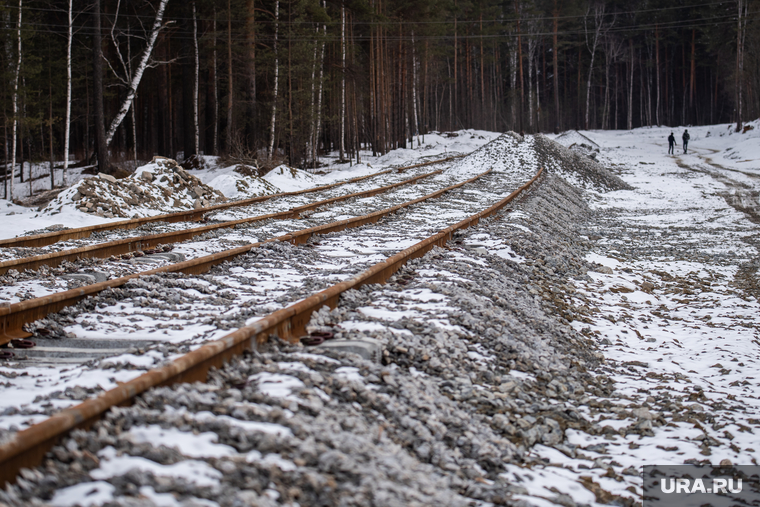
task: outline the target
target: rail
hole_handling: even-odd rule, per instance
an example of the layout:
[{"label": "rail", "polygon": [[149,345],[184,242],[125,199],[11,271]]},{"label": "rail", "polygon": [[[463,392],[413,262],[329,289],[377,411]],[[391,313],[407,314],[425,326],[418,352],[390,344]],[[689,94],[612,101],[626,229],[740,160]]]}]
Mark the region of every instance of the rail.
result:
[{"label": "rail", "polygon": [[182,230],[144,236],[125,238],[119,240],[49,253],[33,257],[21,258],[0,262],[0,275],[7,273],[11,268],[20,271],[31,269],[35,269],[43,265],[54,267],[65,261],[70,261],[85,258],[101,258],[154,248],[159,245],[173,243],[186,240],[206,233],[210,231],[271,219],[300,218],[302,213],[337,202],[357,197],[368,197],[380,194],[397,187],[413,183],[425,178],[442,173],[441,169],[389,185],[343,195],[303,205],[281,212],[267,214]]},{"label": "rail", "polygon": [[173,213],[107,223],[83,227],[0,240],[0,248],[15,247],[42,247],[60,241],[90,237],[91,233],[119,229],[133,229],[148,223],[159,222],[171,223],[185,221],[201,221],[207,213],[235,207],[241,207],[279,197],[305,194],[324,190],[356,182],[395,171],[400,172],[410,169],[446,162],[460,158],[466,155],[459,155],[413,165],[390,169],[340,182],[302,190],[268,195],[237,201],[219,204],[203,208]]},{"label": "rail", "polygon": [[297,231],[263,241],[242,246],[205,256],[85,286],[0,307],[0,345],[4,345],[15,339],[29,337],[31,334],[23,330],[24,325],[35,321],[63,308],[74,304],[84,298],[98,293],[109,288],[120,287],[135,278],[165,272],[182,272],[190,274],[202,274],[213,266],[232,259],[264,244],[279,241],[286,241],[296,244],[302,244],[315,234],[325,234],[376,222],[383,217],[402,209],[439,196],[446,192],[475,181],[489,173],[491,169],[469,179],[407,202],[368,214]]},{"label": "rail", "polygon": [[313,312],[325,305],[335,307],[342,293],[369,283],[383,283],[408,261],[421,256],[436,246],[445,246],[455,231],[475,225],[482,219],[495,214],[535,182],[543,172],[542,167],[533,178],[498,203],[449,227],[390,257],[349,280],[334,285],[291,306],[274,312],[261,320],[232,332],[181,357],[166,366],[152,370],[101,395],[70,408],[65,409],[45,420],[15,434],[11,440],[0,447],[0,484],[13,482],[21,468],[30,468],[40,464],[46,452],[62,437],[72,429],[91,425],[111,407],[128,403],[137,396],[151,388],[181,382],[205,380],[210,367],[219,367],[234,357],[268,340],[271,334],[288,341],[302,333]]}]

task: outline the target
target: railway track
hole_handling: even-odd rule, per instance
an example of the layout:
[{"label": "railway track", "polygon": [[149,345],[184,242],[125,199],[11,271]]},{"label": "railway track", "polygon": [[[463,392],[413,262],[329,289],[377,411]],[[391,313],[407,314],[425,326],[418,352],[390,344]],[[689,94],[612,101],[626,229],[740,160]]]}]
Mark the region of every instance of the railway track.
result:
[{"label": "railway track", "polygon": [[[151,386],[179,381],[204,379],[210,366],[219,366],[241,352],[267,340],[271,334],[292,341],[305,333],[304,328],[312,313],[324,305],[334,306],[342,292],[366,284],[383,282],[410,259],[420,256],[435,246],[443,246],[455,232],[499,211],[540,176],[535,174],[526,184],[524,174],[516,175],[510,182],[487,172],[458,183],[455,188],[444,188],[426,196],[365,215],[301,230],[252,245],[248,245],[130,276],[120,286],[128,286],[124,293],[114,294],[113,280],[90,286],[94,295],[100,290],[110,290],[113,304],[106,306],[100,301],[79,310],[75,318],[80,321],[103,322],[103,316],[117,308],[133,310],[143,305],[159,287],[182,287],[179,292],[197,291],[204,283],[215,286],[209,291],[241,289],[235,298],[239,308],[265,310],[264,314],[248,311],[221,322],[235,321],[244,324],[231,334],[217,329],[183,341],[183,346],[169,350],[158,362],[171,359],[183,348],[201,346],[163,366],[126,381],[118,387],[16,434],[11,442],[0,448],[0,460],[3,464],[3,480],[11,481],[19,468],[37,463],[57,438],[74,427],[91,422],[111,406],[125,402]],[[61,300],[15,307],[2,315],[21,315],[37,304],[37,314],[29,313],[22,319],[28,322],[61,304]],[[184,312],[190,310],[203,315],[212,304],[207,300],[198,303],[175,305],[173,309]],[[112,343],[129,343],[132,350],[150,347],[151,340],[140,341],[117,336]],[[187,279],[171,273],[200,273],[226,260],[225,265],[214,268],[211,276]],[[108,322],[95,328],[89,333],[109,335]],[[112,353],[124,352],[127,347],[103,346]],[[70,304],[85,296],[80,290],[78,295],[70,294]],[[15,326],[6,318],[3,325],[6,332]],[[163,313],[162,302],[156,301],[154,306]],[[160,322],[142,323],[148,325],[161,328]],[[262,268],[268,268],[269,278],[262,276]],[[188,335],[187,329],[181,329],[175,335]],[[436,200],[445,193],[449,196],[445,201]],[[316,234],[322,234],[321,240],[311,239]],[[288,244],[306,244],[296,249]],[[83,343],[91,339],[84,332]],[[272,264],[282,273],[273,272]],[[287,259],[277,257],[287,252]],[[507,193],[507,198],[495,199]],[[352,226],[367,226],[348,230]],[[96,356],[98,351],[87,350]]]},{"label": "railway track", "polygon": [[147,224],[203,221],[209,213],[232,209],[245,207],[279,198],[305,195],[324,191],[364,181],[384,175],[403,172],[409,170],[452,161],[466,155],[458,155],[416,164],[388,169],[371,174],[354,178],[344,181],[296,191],[272,194],[214,205],[197,209],[173,213],[113,222],[78,228],[73,228],[13,238],[0,239],[0,248],[37,247],[43,247],[62,241],[88,238],[93,234],[116,230],[129,230],[138,228]]},{"label": "railway track", "polygon": [[[331,206],[343,201],[342,207],[334,208],[337,216],[355,216],[383,206],[382,201],[367,200],[372,196],[393,190],[397,192],[400,187],[414,183],[416,195],[422,195],[426,189],[440,188],[440,180],[421,185],[420,180],[436,175],[438,170],[391,183],[382,187],[364,188],[357,192],[322,195],[325,199],[304,204],[304,197],[299,195],[297,200],[274,200],[269,209],[243,207],[235,216],[213,217],[215,223],[200,227],[175,229],[173,225],[161,223],[153,224],[150,231],[160,230],[160,234],[149,234],[145,237],[129,236],[125,238],[122,230],[115,241],[103,243],[90,243],[73,249],[49,252],[26,259],[11,259],[2,263],[11,274],[4,277],[0,292],[0,298],[11,304],[47,295],[81,285],[83,280],[88,283],[116,278],[144,270],[146,266],[152,267],[211,254],[228,249],[230,245],[256,242],[311,226],[322,225],[327,219],[306,217],[313,209]],[[182,244],[173,252],[156,252],[167,249],[160,246],[190,238],[199,234],[208,239]],[[129,253],[121,258],[113,257],[107,261],[82,261],[83,257],[112,254]],[[438,160],[399,169],[417,168],[443,162]],[[50,270],[45,264],[67,263],[63,268]],[[42,267],[37,273],[23,273],[22,268]],[[141,249],[149,250],[150,255],[143,257]],[[213,241],[208,240],[209,235],[213,236]]]},{"label": "railway track", "polygon": [[[220,229],[233,228],[243,225],[267,220],[286,219],[299,219],[304,213],[342,201],[356,198],[371,197],[391,190],[442,173],[441,169],[381,187],[346,194],[301,205],[285,211],[264,214],[236,220],[224,221],[199,227],[189,228],[157,234],[123,238],[118,240],[70,249],[57,251],[45,254],[0,262],[0,276],[12,269],[20,271],[37,269],[41,266],[55,267],[63,262],[87,258],[102,258],[154,249],[159,246],[184,241]],[[219,208],[207,211],[207,214]]]},{"label": "railway track", "polygon": [[433,192],[424,196],[384,209],[369,214],[296,231],[260,242],[253,243],[193,259],[171,264],[145,271],[141,271],[113,279],[58,293],[13,304],[0,308],[0,345],[31,336],[31,333],[23,331],[23,326],[31,323],[51,313],[71,305],[86,297],[94,295],[102,291],[119,287],[136,278],[163,273],[178,273],[197,274],[205,272],[213,266],[233,259],[265,244],[273,242],[289,242],[295,244],[303,244],[315,234],[326,234],[375,222],[382,218],[419,203],[438,197],[447,192],[463,186],[476,180],[489,172]]}]

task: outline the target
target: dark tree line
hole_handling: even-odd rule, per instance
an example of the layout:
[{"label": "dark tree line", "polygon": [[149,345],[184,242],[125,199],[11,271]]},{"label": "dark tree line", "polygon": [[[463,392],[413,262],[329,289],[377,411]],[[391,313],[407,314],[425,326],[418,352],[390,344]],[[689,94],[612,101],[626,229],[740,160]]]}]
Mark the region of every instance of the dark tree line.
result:
[{"label": "dark tree line", "polygon": [[[112,172],[125,160],[144,160],[156,155],[218,154],[259,163],[263,168],[282,161],[298,167],[314,167],[319,153],[336,150],[344,160],[359,158],[359,148],[382,154],[394,148],[419,144],[425,132],[471,128],[533,132],[578,128],[627,129],[643,126],[737,122],[757,117],[760,110],[759,0],[641,0],[633,2],[592,0],[167,0],[8,0],[0,6],[4,153],[6,165],[31,160],[63,160],[67,123],[73,159],[98,162],[102,171]],[[67,119],[68,27],[72,26],[70,123]]]}]

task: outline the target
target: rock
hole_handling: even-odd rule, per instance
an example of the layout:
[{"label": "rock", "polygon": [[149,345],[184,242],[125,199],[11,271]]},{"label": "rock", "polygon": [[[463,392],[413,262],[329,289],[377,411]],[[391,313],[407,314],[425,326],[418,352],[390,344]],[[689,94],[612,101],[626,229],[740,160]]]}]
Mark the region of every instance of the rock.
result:
[{"label": "rock", "polygon": [[143,171],[140,175],[140,179],[145,182],[149,183],[153,181],[154,179],[154,174],[151,172],[147,171]]},{"label": "rock", "polygon": [[508,393],[512,391],[517,385],[515,382],[511,381],[507,381],[498,386],[498,390],[503,393]]},{"label": "rock", "polygon": [[654,417],[651,413],[647,408],[639,408],[631,411],[633,415],[639,419],[640,420],[649,420],[651,421]]},{"label": "rock", "polygon": [[98,177],[101,179],[105,180],[112,183],[116,183],[117,180],[114,176],[103,173],[98,173]]}]

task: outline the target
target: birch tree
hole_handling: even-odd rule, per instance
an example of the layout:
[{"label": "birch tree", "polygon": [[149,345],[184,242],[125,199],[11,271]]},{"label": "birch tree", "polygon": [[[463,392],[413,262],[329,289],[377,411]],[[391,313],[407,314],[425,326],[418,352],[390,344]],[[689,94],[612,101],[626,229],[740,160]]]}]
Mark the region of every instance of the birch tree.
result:
[{"label": "birch tree", "polygon": [[67,84],[64,135],[64,162],[62,178],[62,186],[67,187],[67,173],[69,161],[71,112],[72,92],[72,59],[73,23],[72,11],[73,7],[73,0],[68,0],[68,21],[67,44],[67,55],[66,59],[67,65]]},{"label": "birch tree", "polygon": [[[320,71],[318,84],[317,107],[316,105],[317,115],[315,123],[316,130],[314,137],[314,160],[316,166],[317,154],[317,145],[320,135],[322,107],[323,87],[324,67],[325,45],[327,30],[326,24],[323,24],[323,38],[321,46],[320,67]],[[327,9],[326,0],[323,0],[323,9]]]},{"label": "birch tree", "polygon": [[605,52],[605,92],[602,119],[602,128],[607,130],[610,126],[610,122],[609,120],[611,107],[610,106],[610,69],[612,68],[623,53],[623,47],[622,42],[620,39],[613,37],[609,37],[607,41],[607,46]]},{"label": "birch tree", "polygon": [[[596,3],[592,6],[589,6],[584,17],[584,25],[586,41],[586,45],[591,54],[591,62],[589,68],[586,91],[585,118],[585,129],[589,130],[590,101],[591,85],[594,67],[595,55],[600,40],[603,34],[614,23],[614,19],[608,26],[605,26],[605,5],[601,3]],[[591,42],[589,40],[587,21],[591,10],[593,10],[594,24],[594,30]]]},{"label": "birch tree", "polygon": [[[149,34],[146,47],[133,74],[130,71],[122,56],[112,30],[112,37],[116,51],[115,51],[121,63],[124,76],[120,76],[114,70],[114,72],[120,80],[127,88],[127,94],[122,103],[106,134],[106,146],[110,144],[117,129],[129,111],[137,92],[138,87],[146,69],[149,65],[152,52],[155,42],[160,31],[165,26],[163,23],[163,16],[168,0],[160,0],[154,21]],[[120,0],[116,9],[116,15],[118,16]]]},{"label": "birch tree", "polygon": [[[319,131],[319,125],[321,121],[321,108],[322,96],[323,66],[325,49],[326,33],[327,28],[325,24],[320,25],[316,25],[315,33],[311,79],[310,121],[311,120],[309,140],[309,149],[313,165],[316,168]],[[317,67],[319,67],[319,76],[317,80]],[[323,36],[319,37],[321,29]],[[318,49],[321,45],[318,56]],[[326,9],[326,1],[324,7]]]},{"label": "birch tree", "polygon": [[278,46],[279,24],[279,0],[276,0],[275,5],[275,34],[273,44],[273,48],[275,59],[275,66],[273,99],[271,119],[270,136],[268,151],[268,158],[272,161],[274,154],[275,132],[278,91],[279,67]]},{"label": "birch tree", "polygon": [[12,151],[12,156],[10,178],[10,200],[13,200],[16,159],[16,152],[18,137],[18,95],[19,81],[22,59],[22,39],[21,34],[22,12],[22,4],[23,0],[19,0],[18,5],[17,40],[17,49],[18,51],[14,79],[14,88],[12,101],[13,105]]}]

